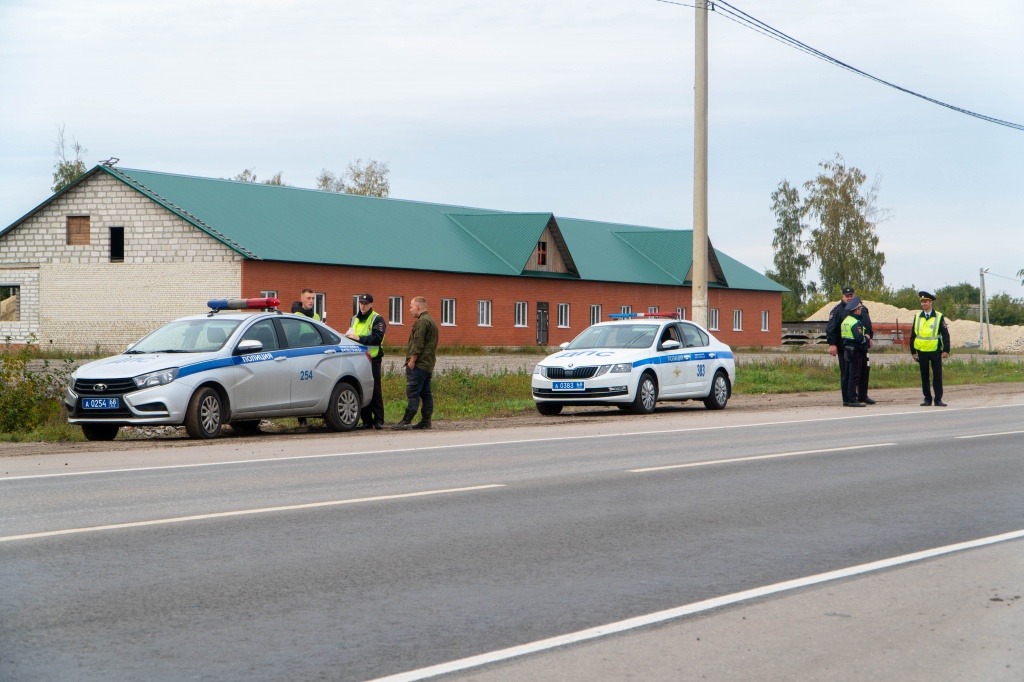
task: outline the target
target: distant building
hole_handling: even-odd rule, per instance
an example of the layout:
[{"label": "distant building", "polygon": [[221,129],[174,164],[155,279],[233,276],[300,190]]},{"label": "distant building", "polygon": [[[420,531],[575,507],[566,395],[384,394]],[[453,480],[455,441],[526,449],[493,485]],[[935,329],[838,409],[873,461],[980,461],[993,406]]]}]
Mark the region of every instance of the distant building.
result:
[{"label": "distant building", "polygon": [[[620,312],[681,311],[689,318],[692,233],[558,217],[548,213],[518,213],[334,193],[110,167],[101,164],[0,232],[0,291],[15,302],[0,324],[0,336],[22,344],[34,335],[41,345],[78,350],[117,351],[166,321],[205,310],[209,298],[278,296],[286,312],[304,286],[317,291],[317,305],[332,327],[346,330],[359,293],[373,293],[376,310],[389,319],[388,343],[400,345],[406,342],[411,298],[423,295],[441,329],[442,345],[519,346],[568,342],[591,323]],[[710,325],[720,339],[735,346],[776,346],[781,344],[781,295],[786,289],[712,247],[709,290]]]}]

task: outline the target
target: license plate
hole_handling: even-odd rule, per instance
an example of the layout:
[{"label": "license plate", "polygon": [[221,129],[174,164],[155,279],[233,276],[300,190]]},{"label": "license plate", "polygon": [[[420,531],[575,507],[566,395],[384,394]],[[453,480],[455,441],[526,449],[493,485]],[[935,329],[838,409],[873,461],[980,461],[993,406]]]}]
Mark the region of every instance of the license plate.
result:
[{"label": "license plate", "polygon": [[120,407],[119,398],[82,398],[82,409],[117,409]]},{"label": "license plate", "polygon": [[564,390],[568,391],[575,390],[575,391],[584,390],[584,381],[557,381],[552,384],[552,390]]}]

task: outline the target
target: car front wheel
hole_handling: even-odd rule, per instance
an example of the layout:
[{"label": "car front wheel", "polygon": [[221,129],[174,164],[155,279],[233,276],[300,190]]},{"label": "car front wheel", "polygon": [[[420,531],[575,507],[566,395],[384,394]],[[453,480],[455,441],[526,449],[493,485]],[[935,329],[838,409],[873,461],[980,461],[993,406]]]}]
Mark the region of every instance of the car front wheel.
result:
[{"label": "car front wheel", "polygon": [[559,403],[537,402],[536,407],[539,413],[546,416],[554,416],[560,414],[563,408],[563,405]]},{"label": "car front wheel", "polygon": [[224,414],[223,404],[220,394],[212,388],[208,386],[200,389],[194,393],[190,401],[185,420],[185,428],[190,437],[196,439],[213,439],[220,435]]},{"label": "car front wheel", "polygon": [[339,432],[351,431],[358,422],[360,414],[360,403],[359,394],[353,386],[346,382],[341,382],[334,388],[327,411],[324,415],[324,419],[330,429]]},{"label": "car front wheel", "polygon": [[114,439],[117,435],[119,431],[119,426],[106,424],[81,424],[83,434],[87,440],[94,441],[109,441]]},{"label": "car front wheel", "polygon": [[710,410],[720,410],[725,408],[730,396],[730,388],[728,379],[724,371],[719,370],[715,375],[712,381],[711,389],[707,398],[703,401],[706,408]]},{"label": "car front wheel", "polygon": [[631,406],[631,411],[635,414],[649,414],[653,412],[657,401],[657,396],[658,392],[657,385],[652,375],[648,373],[644,373],[641,377],[637,387],[635,398]]}]

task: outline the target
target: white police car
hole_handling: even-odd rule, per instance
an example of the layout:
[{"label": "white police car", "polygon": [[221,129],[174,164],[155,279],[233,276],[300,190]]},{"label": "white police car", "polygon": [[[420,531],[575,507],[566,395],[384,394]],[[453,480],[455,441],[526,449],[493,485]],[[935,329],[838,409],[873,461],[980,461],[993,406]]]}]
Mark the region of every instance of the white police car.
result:
[{"label": "white police car", "polygon": [[333,431],[349,431],[357,424],[361,408],[370,402],[374,386],[368,349],[318,322],[300,316],[283,314],[277,311],[250,313],[218,311],[276,307],[278,299],[236,299],[209,302],[213,312],[178,319],[153,331],[122,354],[83,365],[73,373],[65,398],[69,423],[81,425],[87,440],[112,440],[123,425],[184,425],[191,438],[216,438],[225,422],[243,432],[257,432],[260,419],[282,417],[322,417]]},{"label": "white police car", "polygon": [[535,367],[532,382],[532,392],[538,411],[545,415],[558,415],[564,406],[612,405],[640,414],[650,414],[659,400],[702,400],[708,409],[719,410],[725,408],[735,379],[735,362],[730,347],[716,339],[703,328],[691,322],[676,320],[675,315],[637,314],[612,317],[624,318],[591,326],[556,353],[547,357]]}]

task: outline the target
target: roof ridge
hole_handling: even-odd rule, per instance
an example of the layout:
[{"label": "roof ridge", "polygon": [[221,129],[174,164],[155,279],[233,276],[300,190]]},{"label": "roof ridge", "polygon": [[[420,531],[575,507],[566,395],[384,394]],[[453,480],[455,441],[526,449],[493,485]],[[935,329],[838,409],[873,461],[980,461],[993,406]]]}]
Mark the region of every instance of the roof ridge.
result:
[{"label": "roof ridge", "polygon": [[622,236],[622,234],[648,234],[645,232],[637,232],[617,231],[613,230],[612,234],[650,263],[659,270],[667,275],[675,282],[680,285],[685,284],[685,272],[682,279],[673,273],[668,271],[652,259],[643,251]]}]

